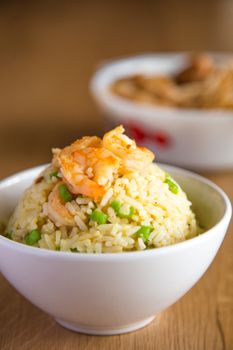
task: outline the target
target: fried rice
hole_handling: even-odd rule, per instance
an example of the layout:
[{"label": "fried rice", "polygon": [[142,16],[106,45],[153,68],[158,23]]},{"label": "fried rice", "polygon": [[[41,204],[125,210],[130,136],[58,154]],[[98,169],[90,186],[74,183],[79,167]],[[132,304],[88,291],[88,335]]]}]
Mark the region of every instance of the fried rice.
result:
[{"label": "fried rice", "polygon": [[[5,233],[8,237],[15,241],[46,249],[79,253],[111,253],[135,251],[161,247],[177,243],[194,237],[201,233],[194,214],[191,208],[191,203],[179,185],[164,171],[154,163],[148,164],[145,168],[118,174],[113,176],[103,195],[97,198],[90,197],[82,193],[72,193],[63,180],[65,170],[58,166],[58,163],[53,161],[39,176],[23,195],[8,223]],[[60,220],[58,216],[50,215],[51,195],[57,187],[59,191],[59,205],[69,219],[67,222]],[[93,179],[92,169],[85,169],[89,175],[88,179]]]}]

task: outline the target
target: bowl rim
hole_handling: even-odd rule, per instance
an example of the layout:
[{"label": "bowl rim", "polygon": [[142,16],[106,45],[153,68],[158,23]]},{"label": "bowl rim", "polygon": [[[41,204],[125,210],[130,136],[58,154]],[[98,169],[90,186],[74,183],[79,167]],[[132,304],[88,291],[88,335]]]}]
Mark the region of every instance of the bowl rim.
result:
[{"label": "bowl rim", "polygon": [[[176,118],[182,121],[199,120],[203,122],[205,121],[209,122],[209,117],[216,122],[229,121],[233,121],[233,112],[226,109],[215,108],[211,109],[185,108],[162,106],[153,106],[136,103],[113,94],[108,88],[109,86],[109,82],[102,87],[102,82],[106,77],[111,76],[126,63],[130,63],[131,65],[136,65],[140,62],[154,60],[156,65],[156,60],[163,58],[171,59],[172,60],[177,57],[184,58],[188,56],[192,52],[186,51],[176,52],[167,52],[147,53],[136,55],[128,56],[124,58],[114,59],[101,65],[94,73],[89,83],[89,88],[92,95],[97,102],[118,113],[123,115],[121,118],[124,119],[124,112],[127,113],[127,118],[131,119],[132,115],[140,118],[143,114],[155,117],[155,112],[163,113],[163,118],[167,118],[168,120]],[[206,53],[213,57],[229,57],[233,58],[233,54],[228,52],[208,52]]]},{"label": "bowl rim", "polygon": [[[57,258],[61,259],[63,258],[71,260],[88,260],[92,261],[119,260],[152,257],[150,256],[157,255],[166,254],[170,252],[180,251],[191,246],[203,243],[210,238],[211,235],[215,234],[219,234],[218,229],[221,225],[225,223],[228,225],[230,221],[232,213],[232,208],[230,200],[225,192],[221,188],[211,181],[202,176],[188,170],[162,163],[155,163],[158,165],[177,172],[182,175],[185,175],[191,179],[196,180],[211,188],[213,190],[219,195],[225,208],[224,212],[220,220],[211,228],[202,234],[185,241],[179,242],[172,245],[140,251],[135,251],[115,253],[78,253],[76,254],[71,252],[55,251],[43,248],[33,247],[25,245],[26,244],[16,242],[5,237],[0,234],[0,244],[14,250],[18,250],[28,255],[35,255],[50,258]],[[41,172],[41,171],[50,164],[43,164],[14,174],[0,181],[0,191],[5,188],[18,183],[27,178],[32,179]]]}]

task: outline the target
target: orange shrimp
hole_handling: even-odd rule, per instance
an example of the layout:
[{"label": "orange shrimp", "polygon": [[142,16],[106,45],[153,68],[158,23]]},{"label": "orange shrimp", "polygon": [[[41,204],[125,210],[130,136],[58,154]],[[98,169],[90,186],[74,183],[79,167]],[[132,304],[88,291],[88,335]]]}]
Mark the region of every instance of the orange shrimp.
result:
[{"label": "orange shrimp", "polygon": [[59,181],[53,189],[48,198],[48,216],[52,222],[53,221],[56,224],[69,226],[73,226],[75,224],[73,216],[71,215],[65,206],[61,201],[59,196],[58,187],[63,183]]},{"label": "orange shrimp", "polygon": [[123,134],[125,130],[121,125],[114,129],[104,135],[103,140],[103,146],[110,151],[116,156],[121,158],[122,162],[121,168],[121,172],[135,171],[143,169],[149,165],[154,159],[154,154],[149,150],[147,148],[137,147],[135,141],[130,139],[130,138]]},{"label": "orange shrimp", "polygon": [[124,129],[121,125],[113,130],[105,134],[102,141],[99,137],[84,137],[62,150],[55,150],[53,162],[61,171],[63,180],[69,189],[74,194],[80,194],[92,198],[97,201],[101,199],[116,177],[130,171],[136,171],[141,170],[148,166],[153,161],[154,157],[152,152],[145,148],[137,147],[136,142],[123,135]]},{"label": "orange shrimp", "polygon": [[84,139],[78,140],[58,153],[56,156],[64,181],[71,192],[75,194],[82,194],[88,197],[94,198],[96,200],[100,199],[104,194],[106,190],[106,187],[112,183],[114,176],[117,172],[120,165],[120,160],[109,151],[101,147],[101,140],[96,137],[85,137]]}]

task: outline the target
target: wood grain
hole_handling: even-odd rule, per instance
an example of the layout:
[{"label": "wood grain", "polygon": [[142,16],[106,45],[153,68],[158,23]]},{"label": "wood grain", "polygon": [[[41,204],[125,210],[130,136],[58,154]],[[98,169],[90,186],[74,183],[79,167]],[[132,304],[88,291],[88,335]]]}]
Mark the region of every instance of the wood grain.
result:
[{"label": "wood grain", "polygon": [[[214,1],[196,2],[174,1],[168,6],[160,2],[151,1],[135,2],[104,1],[98,2],[88,0],[76,2],[49,1],[31,2],[1,2],[0,9],[0,178],[25,168],[49,161],[51,146],[61,146],[83,134],[100,133],[103,129],[104,123],[100,114],[96,110],[88,91],[88,83],[95,66],[106,59],[142,52],[166,50],[201,49],[213,49],[232,50],[233,4],[229,1]],[[16,292],[1,275],[0,280],[0,350],[61,350],[79,349],[91,350],[96,349],[107,350],[144,349],[175,350],[233,350],[233,229],[232,224],[226,238],[214,262],[204,276],[190,292],[174,305],[159,315],[151,325],[134,333],[111,337],[99,337],[76,334],[62,328],[50,317],[32,305]],[[225,189],[233,202],[233,172],[203,174]]]}]

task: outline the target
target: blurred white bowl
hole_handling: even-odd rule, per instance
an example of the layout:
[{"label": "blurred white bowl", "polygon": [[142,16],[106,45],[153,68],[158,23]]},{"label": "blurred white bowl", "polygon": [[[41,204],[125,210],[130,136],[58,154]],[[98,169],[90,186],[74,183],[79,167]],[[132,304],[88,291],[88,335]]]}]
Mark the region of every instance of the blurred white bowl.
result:
[{"label": "blurred white bowl", "polygon": [[[121,123],[126,127],[128,134],[134,138],[141,144],[151,149],[156,155],[157,160],[198,170],[225,169],[233,167],[233,111],[221,110],[215,110],[188,109],[173,107],[149,106],[133,102],[115,95],[109,91],[109,86],[117,79],[135,74],[146,74],[150,75],[171,74],[182,68],[187,63],[188,53],[178,53],[176,54],[152,54],[117,60],[102,66],[95,74],[92,79],[90,87],[93,95],[95,99],[107,117],[111,127]],[[233,56],[226,54],[211,54],[218,63]]]},{"label": "blurred white bowl", "polygon": [[[168,307],[179,299],[194,285],[207,269],[219,248],[227,229],[231,215],[231,206],[229,200],[222,190],[212,183],[199,176],[177,168],[167,166],[163,166],[181,185],[193,203],[193,207],[201,224],[208,228],[207,232],[197,237],[175,245],[146,251],[110,254],[94,254],[72,253],[52,251],[32,247],[12,241],[0,235],[0,270],[6,278],[18,291],[39,308],[51,315],[63,326],[76,331],[91,334],[104,334],[109,335],[123,333],[138,329],[151,322],[157,313]],[[11,213],[23,191],[30,185],[35,177],[42,171],[43,167],[37,167],[15,175],[5,180],[0,183],[0,218],[6,218]]]}]

